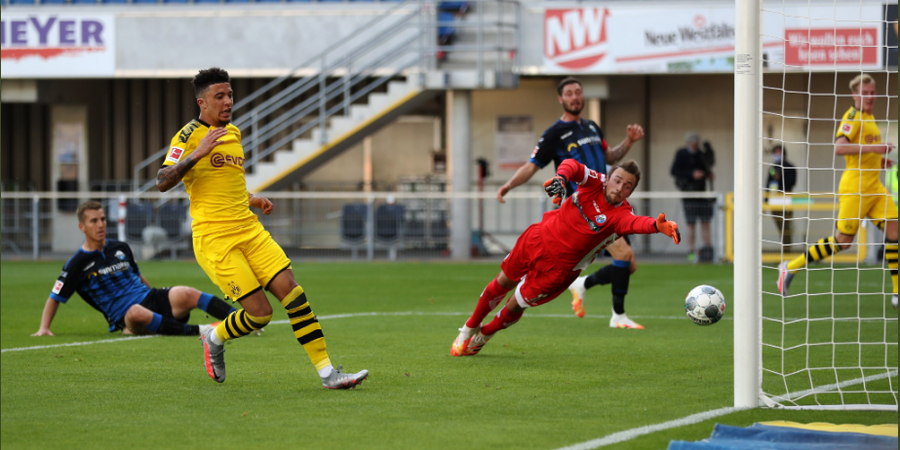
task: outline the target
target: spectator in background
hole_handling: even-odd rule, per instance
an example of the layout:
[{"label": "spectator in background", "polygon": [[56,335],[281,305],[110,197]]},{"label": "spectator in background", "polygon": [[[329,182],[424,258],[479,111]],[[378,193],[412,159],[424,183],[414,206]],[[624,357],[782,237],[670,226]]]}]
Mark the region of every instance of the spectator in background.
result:
[{"label": "spectator in background", "polygon": [[[675,180],[676,187],[683,192],[705,192],[708,179],[712,183],[714,175],[711,169],[715,162],[714,153],[709,143],[705,141],[703,151],[699,146],[700,142],[699,135],[693,131],[686,133],[685,146],[677,151],[670,171]],[[710,228],[710,223],[713,213],[713,201],[709,199],[684,199],[683,203],[687,225],[688,259],[692,262],[696,262],[695,245],[695,225],[698,219],[701,223],[701,232],[703,241],[702,256],[701,260],[712,261],[712,252]]]},{"label": "spectator in background", "polygon": [[[772,150],[772,157],[773,164],[769,168],[766,184],[769,196],[783,194],[793,191],[793,188],[796,183],[796,171],[795,166],[787,161],[786,156],[786,151],[782,145],[776,145]],[[783,246],[788,247],[792,242],[792,227],[793,211],[789,209],[780,209],[776,208],[771,211],[777,228],[781,234],[782,242]],[[765,197],[768,203],[769,198]]]}]

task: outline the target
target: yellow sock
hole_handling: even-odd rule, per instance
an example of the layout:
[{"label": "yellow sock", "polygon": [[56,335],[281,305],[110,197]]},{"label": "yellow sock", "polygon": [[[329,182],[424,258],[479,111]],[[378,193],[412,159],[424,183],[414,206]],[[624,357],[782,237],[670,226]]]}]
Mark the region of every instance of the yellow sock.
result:
[{"label": "yellow sock", "polygon": [[789,262],[787,267],[789,271],[795,271],[804,267],[809,263],[818,262],[827,257],[834,255],[842,250],[840,245],[836,244],[834,236],[821,239],[816,243],[811,245],[805,254],[796,258]]},{"label": "yellow sock", "polygon": [[898,242],[887,242],[885,246],[885,252],[884,256],[890,270],[893,287],[893,293],[898,294]]},{"label": "yellow sock", "polygon": [[318,371],[332,364],[331,363],[327,352],[323,333],[320,325],[307,300],[303,288],[297,285],[281,302],[287,312],[296,338],[306,351]]},{"label": "yellow sock", "polygon": [[248,335],[252,332],[262,328],[271,321],[272,315],[261,317],[255,317],[247,314],[245,310],[241,309],[232,312],[215,329],[216,334],[222,342]]}]

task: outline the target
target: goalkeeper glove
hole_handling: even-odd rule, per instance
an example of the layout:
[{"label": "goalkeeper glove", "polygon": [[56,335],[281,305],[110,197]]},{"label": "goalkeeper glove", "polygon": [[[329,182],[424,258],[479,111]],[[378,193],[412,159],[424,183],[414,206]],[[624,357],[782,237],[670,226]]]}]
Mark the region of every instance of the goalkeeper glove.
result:
[{"label": "goalkeeper glove", "polygon": [[657,217],[655,225],[658,231],[672,238],[677,246],[680,242],[681,238],[677,223],[673,221],[667,221],[664,213],[662,213]]},{"label": "goalkeeper glove", "polygon": [[545,191],[549,197],[553,198],[553,203],[557,205],[561,204],[565,197],[567,180],[563,175],[555,175],[552,179],[548,180],[543,184]]}]

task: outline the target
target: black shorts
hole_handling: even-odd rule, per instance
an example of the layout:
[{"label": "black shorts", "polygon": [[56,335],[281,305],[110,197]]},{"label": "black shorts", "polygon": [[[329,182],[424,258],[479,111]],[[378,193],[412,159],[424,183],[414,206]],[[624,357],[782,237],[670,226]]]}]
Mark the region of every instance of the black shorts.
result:
[{"label": "black shorts", "polygon": [[[145,308],[164,317],[171,318],[186,324],[191,314],[187,314],[184,318],[180,319],[175,318],[173,314],[169,297],[170,288],[164,288],[160,289],[152,288],[148,295],[138,304]],[[124,316],[116,323],[113,331],[118,331],[125,328]]]},{"label": "black shorts", "polygon": [[702,222],[708,222],[711,220],[713,213],[713,200],[709,199],[684,199],[683,204],[687,223],[690,224],[696,223],[698,220]]}]

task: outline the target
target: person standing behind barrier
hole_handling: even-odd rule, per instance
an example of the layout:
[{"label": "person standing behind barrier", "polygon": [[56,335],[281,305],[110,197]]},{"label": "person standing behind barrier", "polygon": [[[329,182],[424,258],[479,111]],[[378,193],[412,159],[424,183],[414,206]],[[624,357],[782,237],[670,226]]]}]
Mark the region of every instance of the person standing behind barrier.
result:
[{"label": "person standing behind barrier", "polygon": [[[783,194],[793,191],[793,188],[796,183],[796,170],[794,165],[787,161],[786,154],[786,149],[781,145],[776,145],[772,150],[773,165],[769,167],[766,184],[769,196]],[[781,236],[783,246],[788,247],[792,242],[792,227],[793,211],[789,209],[783,209],[774,208],[771,212],[777,228]],[[768,196],[766,200],[768,203]]]},{"label": "person standing behind barrier", "polygon": [[[700,139],[696,132],[687,132],[685,140],[685,147],[680,148],[676,153],[670,172],[675,179],[675,183],[678,189],[684,192],[706,192],[707,179],[711,183],[714,177],[711,167],[714,163],[713,151],[708,142],[704,143],[704,151],[699,148]],[[701,231],[703,243],[702,253],[710,255],[700,260],[711,260],[711,242],[710,223],[713,213],[713,202],[709,199],[683,199],[683,204],[687,226],[688,258],[690,262],[696,262],[695,243],[695,225],[698,219],[701,223]]]}]

